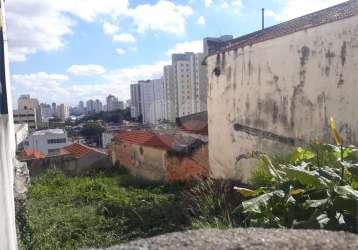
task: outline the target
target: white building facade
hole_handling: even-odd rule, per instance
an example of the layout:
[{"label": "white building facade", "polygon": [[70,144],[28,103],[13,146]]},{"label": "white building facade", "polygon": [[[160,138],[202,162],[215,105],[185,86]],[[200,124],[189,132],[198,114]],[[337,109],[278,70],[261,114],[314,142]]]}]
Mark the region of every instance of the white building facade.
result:
[{"label": "white building facade", "polygon": [[36,151],[39,151],[45,154],[51,153],[68,145],[69,141],[65,131],[61,129],[50,129],[48,130],[44,130],[38,131],[29,136],[24,142],[24,149],[28,149]]},{"label": "white building facade", "polygon": [[166,113],[164,105],[165,105],[165,92],[164,83],[163,79],[154,79],[156,80],[139,81],[138,84],[140,85],[141,95],[141,109],[142,113],[143,123],[148,124],[157,124],[166,117],[165,113]]},{"label": "white building facade", "polygon": [[141,97],[141,88],[140,90],[141,85],[139,83],[137,84],[131,84],[130,87],[130,91],[131,99],[130,104],[131,118],[136,119],[137,119],[141,116],[142,112]]}]

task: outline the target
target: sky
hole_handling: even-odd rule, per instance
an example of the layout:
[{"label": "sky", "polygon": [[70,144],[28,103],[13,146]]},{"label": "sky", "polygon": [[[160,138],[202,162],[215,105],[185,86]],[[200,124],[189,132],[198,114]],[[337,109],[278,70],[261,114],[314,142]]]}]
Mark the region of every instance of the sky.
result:
[{"label": "sky", "polygon": [[266,8],[265,21],[267,27],[321,9],[343,2],[342,0],[178,0],[174,1],[158,0],[6,0],[6,6],[12,92],[14,106],[19,95],[28,94],[39,99],[40,102],[53,103],[63,103],[74,106],[81,100],[96,99],[104,100],[108,94],[118,96],[120,100],[129,100],[129,85],[139,80],[161,78],[164,65],[170,64],[172,53],[202,52],[202,38],[226,35],[239,36],[256,31],[261,28],[261,8]]}]

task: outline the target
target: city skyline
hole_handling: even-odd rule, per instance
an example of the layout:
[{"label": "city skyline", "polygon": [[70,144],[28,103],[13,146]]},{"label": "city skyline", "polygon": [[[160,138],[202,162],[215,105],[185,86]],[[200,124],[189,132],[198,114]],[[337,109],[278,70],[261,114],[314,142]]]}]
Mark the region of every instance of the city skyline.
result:
[{"label": "city skyline", "polygon": [[[13,93],[14,101],[22,94],[30,94],[43,102],[49,103],[56,102],[75,106],[79,100],[98,99],[104,101],[104,97],[110,93],[122,100],[129,99],[129,85],[140,80],[162,78],[163,66],[170,64],[171,52],[201,52],[203,37],[215,37],[227,34],[238,36],[261,29],[261,10],[258,6],[266,8],[265,26],[270,26],[295,17],[342,2],[342,0],[269,0],[264,3],[260,0],[206,0],[168,1],[160,0],[144,1],[119,1],[107,0],[105,4],[98,5],[96,1],[81,1],[81,4],[75,4],[71,1],[43,0],[26,1],[14,0],[7,3],[9,39]],[[20,26],[23,18],[34,21],[29,27]]]}]

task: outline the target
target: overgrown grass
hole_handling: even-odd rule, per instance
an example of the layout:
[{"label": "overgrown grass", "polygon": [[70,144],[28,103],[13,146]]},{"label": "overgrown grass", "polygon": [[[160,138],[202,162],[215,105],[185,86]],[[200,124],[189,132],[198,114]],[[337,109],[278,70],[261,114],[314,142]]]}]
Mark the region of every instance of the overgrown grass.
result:
[{"label": "overgrown grass", "polygon": [[169,232],[182,230],[189,226],[189,221],[185,215],[179,197],[183,187],[177,184],[169,185],[144,181],[124,173],[114,176],[109,176],[103,173],[94,176],[70,178],[66,177],[60,172],[56,170],[50,170],[46,175],[33,179],[31,185],[29,193],[27,223],[30,236],[25,243],[27,249],[77,249],[83,247],[104,247],[141,237],[146,237]]}]

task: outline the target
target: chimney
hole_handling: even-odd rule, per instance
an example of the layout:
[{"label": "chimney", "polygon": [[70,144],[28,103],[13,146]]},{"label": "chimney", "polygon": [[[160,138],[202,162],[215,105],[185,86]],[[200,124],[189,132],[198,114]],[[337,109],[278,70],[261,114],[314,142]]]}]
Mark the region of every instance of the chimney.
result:
[{"label": "chimney", "polygon": [[265,10],[266,9],[262,8],[262,29],[266,28],[265,27]]}]

